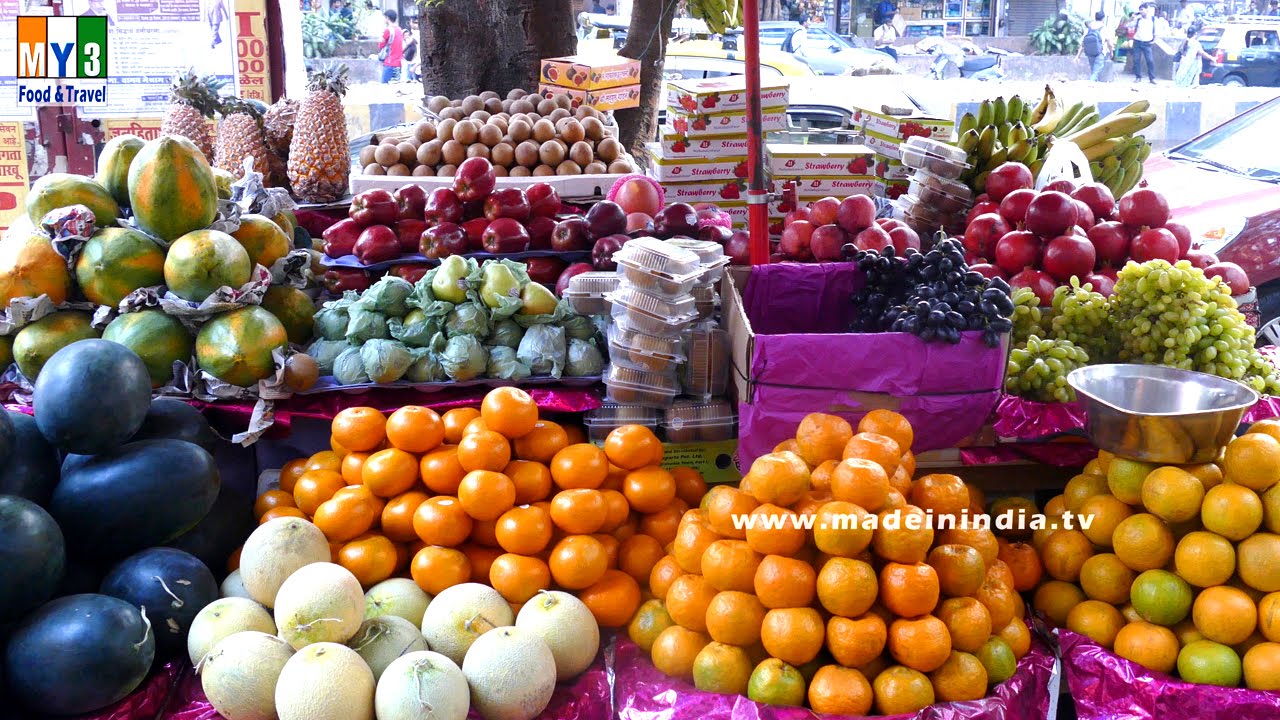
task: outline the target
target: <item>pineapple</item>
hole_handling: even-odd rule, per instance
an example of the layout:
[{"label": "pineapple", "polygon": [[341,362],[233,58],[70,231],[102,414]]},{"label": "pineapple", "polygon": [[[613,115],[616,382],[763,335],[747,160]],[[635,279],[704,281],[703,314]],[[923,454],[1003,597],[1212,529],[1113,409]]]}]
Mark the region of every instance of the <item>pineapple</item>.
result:
[{"label": "pineapple", "polygon": [[206,121],[213,117],[217,109],[219,92],[225,83],[211,76],[198,77],[191,68],[175,76],[171,84],[169,104],[161,126],[161,134],[185,137],[196,145],[209,160],[213,158],[213,141]]},{"label": "pineapple", "polygon": [[346,90],[346,66],[321,70],[312,74],[308,88],[309,92],[299,105],[288,163],[288,177],[295,196],[305,202],[331,202],[345,196],[348,186],[348,177],[351,160],[342,98]]},{"label": "pineapple", "polygon": [[268,146],[279,156],[287,159],[289,148],[292,138],[294,125],[298,109],[298,102],[288,98],[282,98],[270,107],[264,115],[264,128]]},{"label": "pineapple", "polygon": [[266,145],[262,113],[250,103],[234,98],[224,102],[221,108],[222,118],[218,126],[213,165],[230,173],[238,179],[244,176],[244,159],[252,156],[254,170],[263,174],[266,185],[271,186],[279,183],[280,161]]}]

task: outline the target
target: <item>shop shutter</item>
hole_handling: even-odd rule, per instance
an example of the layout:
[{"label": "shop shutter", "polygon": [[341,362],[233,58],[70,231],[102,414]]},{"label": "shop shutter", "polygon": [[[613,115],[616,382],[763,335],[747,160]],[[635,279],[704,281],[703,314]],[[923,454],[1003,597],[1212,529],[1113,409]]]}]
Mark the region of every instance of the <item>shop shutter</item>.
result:
[{"label": "shop shutter", "polygon": [[1058,11],[1057,0],[1007,0],[1005,4],[1006,11],[1005,36],[1025,36]]}]

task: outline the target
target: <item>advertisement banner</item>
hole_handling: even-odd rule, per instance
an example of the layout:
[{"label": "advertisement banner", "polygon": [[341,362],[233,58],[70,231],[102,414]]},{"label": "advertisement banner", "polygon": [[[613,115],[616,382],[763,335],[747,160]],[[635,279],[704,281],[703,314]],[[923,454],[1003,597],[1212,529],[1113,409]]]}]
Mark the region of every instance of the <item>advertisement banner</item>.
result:
[{"label": "advertisement banner", "polygon": [[0,234],[4,233],[17,217],[25,212],[25,201],[29,184],[28,168],[25,146],[25,134],[23,122],[0,122]]},{"label": "advertisement banner", "polygon": [[[144,140],[152,140],[159,137],[162,120],[158,117],[150,118],[120,118],[108,119],[103,122],[102,127],[104,134],[104,141],[123,135],[134,135]],[[211,119],[207,124],[211,129],[215,126]]]},{"label": "advertisement banner", "polygon": [[234,13],[236,21],[236,42],[238,66],[238,90],[240,98],[258,100],[271,105],[271,80],[268,53],[268,38],[266,30],[266,0],[237,0]]},{"label": "advertisement banner", "polygon": [[41,7],[26,9],[22,0],[0,0],[0,120],[16,120],[35,121],[35,109],[29,105],[23,106],[16,102],[18,93],[17,72],[17,17],[21,14],[31,15],[50,14],[52,9]]}]

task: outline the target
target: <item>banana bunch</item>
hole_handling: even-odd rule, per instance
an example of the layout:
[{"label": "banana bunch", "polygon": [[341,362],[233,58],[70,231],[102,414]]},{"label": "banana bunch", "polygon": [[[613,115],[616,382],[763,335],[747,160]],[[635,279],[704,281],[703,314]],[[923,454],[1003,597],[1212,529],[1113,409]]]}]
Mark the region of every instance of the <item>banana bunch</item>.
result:
[{"label": "banana bunch", "polygon": [[1131,136],[1121,140],[1119,145],[1113,147],[1112,152],[1099,159],[1091,159],[1090,164],[1091,171],[1095,180],[1107,186],[1117,199],[1136,186],[1142,177],[1143,163],[1150,154],[1151,146],[1142,136]]},{"label": "banana bunch", "polygon": [[1150,153],[1150,145],[1144,138],[1135,134],[1151,125],[1157,119],[1154,113],[1148,112],[1150,104],[1145,100],[1138,100],[1102,118],[1096,104],[1079,101],[1068,106],[1046,85],[1045,95],[1033,116],[1035,121],[1032,127],[1042,137],[1075,143],[1089,160],[1092,173],[1096,180],[1108,186],[1117,198],[1135,186],[1142,177],[1142,164]]},{"label": "banana bunch", "polygon": [[977,193],[984,192],[986,179],[991,170],[1006,162],[1019,162],[1032,167],[1042,158],[1046,149],[1046,138],[1038,135],[1032,127],[1033,118],[1038,109],[1026,104],[1018,95],[1007,100],[1003,97],[985,100],[980,104],[978,114],[966,113],[959,122],[957,145],[968,154],[966,160],[972,167],[960,178]]},{"label": "banana bunch", "polygon": [[688,0],[689,9],[693,17],[703,20],[713,34],[723,34],[729,29],[741,26],[742,6],[742,0]]}]

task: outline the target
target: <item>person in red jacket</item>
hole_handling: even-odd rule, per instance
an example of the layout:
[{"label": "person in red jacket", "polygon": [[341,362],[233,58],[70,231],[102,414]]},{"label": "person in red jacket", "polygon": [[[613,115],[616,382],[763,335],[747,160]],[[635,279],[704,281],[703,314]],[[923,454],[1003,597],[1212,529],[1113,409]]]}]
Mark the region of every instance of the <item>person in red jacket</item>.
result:
[{"label": "person in red jacket", "polygon": [[379,45],[379,51],[377,58],[382,61],[381,76],[381,83],[386,84],[399,81],[403,59],[404,37],[403,30],[397,25],[398,15],[395,9],[389,9],[383,12],[386,23]]}]

